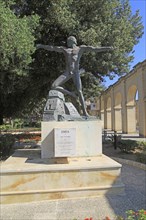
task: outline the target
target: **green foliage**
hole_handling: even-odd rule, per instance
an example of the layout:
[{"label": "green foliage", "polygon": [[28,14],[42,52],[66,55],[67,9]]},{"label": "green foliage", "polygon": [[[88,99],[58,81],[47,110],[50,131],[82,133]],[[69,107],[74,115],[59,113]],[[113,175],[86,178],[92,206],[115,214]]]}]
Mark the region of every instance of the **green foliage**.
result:
[{"label": "green foliage", "polygon": [[146,142],[131,140],[119,140],[117,143],[118,148],[123,152],[126,153],[135,153],[136,157],[136,159],[138,162],[146,164]]},{"label": "green foliage", "polygon": [[41,121],[35,121],[25,120],[23,125],[24,127],[33,128],[41,128]]},{"label": "green foliage", "polygon": [[127,216],[126,220],[146,220],[146,211],[142,209],[136,212],[132,210],[129,210],[126,212]]},{"label": "green foliage", "polygon": [[[42,33],[39,36],[39,41],[50,44],[59,45],[64,41],[66,41],[67,36],[71,35],[75,35],[77,37],[79,44],[84,44],[98,46],[112,46],[115,48],[114,52],[105,53],[101,54],[91,54],[85,55],[83,59],[83,63],[86,68],[87,72],[98,73],[102,75],[112,75],[107,72],[119,74],[124,73],[128,70],[128,63],[134,58],[129,54],[133,51],[133,46],[138,43],[139,39],[142,35],[143,27],[141,23],[141,19],[138,11],[133,15],[132,15],[128,0],[122,1],[113,0],[109,2],[108,0],[94,0],[90,1],[88,0],[84,0],[77,2],[74,0],[62,0],[60,1],[51,2],[49,1],[43,1],[40,3],[28,3],[28,7],[32,10],[39,14],[41,22],[40,28]],[[45,8],[45,10],[42,15],[42,8]],[[60,56],[56,54],[51,56],[55,57]],[[35,9],[36,4],[37,8]]]},{"label": "green foliage", "polygon": [[[22,111],[27,113],[32,111],[35,106],[47,95],[53,81],[64,71],[65,67],[64,58],[62,54],[40,50],[35,52],[34,43],[39,43],[53,45],[59,45],[66,46],[66,40],[69,35],[74,35],[77,39],[79,45],[83,44],[97,46],[110,46],[114,47],[114,51],[106,53],[88,53],[83,55],[80,65],[87,71],[87,76],[83,77],[83,86],[88,78],[88,73],[92,73],[95,76],[100,79],[97,83],[93,76],[87,87],[92,88],[89,95],[98,94],[99,81],[105,76],[110,76],[111,78],[116,74],[120,75],[128,71],[128,64],[133,58],[131,53],[135,44],[137,44],[143,32],[143,27],[141,22],[141,18],[138,11],[132,15],[128,0],[82,0],[78,1],[74,0],[68,0],[42,1],[38,0],[32,1],[27,0],[23,1],[19,0],[0,0],[1,12],[1,19],[0,28],[2,33],[1,38],[2,44],[1,49],[2,59],[0,64],[2,68],[0,75],[0,114],[0,118],[17,115]],[[84,94],[87,95],[87,90],[84,89]],[[38,27],[38,15],[40,18]],[[73,88],[72,82],[69,87]]]},{"label": "green foliage", "polygon": [[82,74],[81,78],[83,83],[82,82],[83,86],[83,93],[85,98],[88,99],[86,98],[91,98],[98,97],[105,88],[100,82],[100,80],[95,76],[91,73],[85,72],[87,73]]},{"label": "green foliage", "polygon": [[[142,209],[137,211],[130,210],[126,211],[126,218],[125,218],[121,216],[116,216],[115,220],[146,220],[146,210]],[[107,216],[103,219],[106,220],[113,220],[109,217]],[[86,218],[83,220],[93,220],[93,218],[91,217],[90,218]],[[78,219],[73,219],[76,220]]]},{"label": "green foliage", "polygon": [[[81,60],[81,67],[85,68],[86,72],[94,74],[98,79],[103,79],[104,75],[108,75],[112,78],[114,74],[120,75],[128,71],[128,63],[134,58],[130,55],[134,45],[138,42],[140,37],[142,36],[143,28],[138,11],[136,14],[132,15],[128,0],[123,1],[113,0],[109,2],[108,0],[82,0],[78,2],[74,0],[42,1],[36,1],[27,1],[27,7],[26,11],[30,14],[34,12],[40,16],[40,24],[37,35],[38,43],[66,46],[66,38],[70,35],[74,35],[77,39],[79,45],[83,44],[97,46],[112,46],[115,48],[113,52],[103,53],[98,54],[94,53],[90,53],[84,54]],[[35,80],[39,79],[44,87],[49,88],[51,84],[64,70],[64,57],[60,54],[42,50],[38,50],[35,54],[35,60],[33,64],[34,71],[33,76],[35,73]],[[82,77],[83,84],[86,84],[86,77]],[[100,80],[98,80],[98,83],[92,84],[98,88]]]},{"label": "green foliage", "polygon": [[106,134],[104,134],[103,137],[103,143],[106,147],[106,145],[118,148],[122,151],[120,152],[126,154],[131,154],[126,156],[126,155],[121,154],[121,155],[119,154],[118,156],[122,158],[129,159],[145,164],[146,164],[146,142],[144,141],[139,141],[127,139],[121,139],[122,136],[118,135],[116,137],[116,147],[115,144],[114,135],[106,136]]},{"label": "green foliage", "polygon": [[14,145],[15,139],[13,135],[9,134],[3,134],[5,135],[0,135],[0,160],[5,158],[5,157],[9,156],[12,150],[12,146]]},{"label": "green foliage", "polygon": [[133,150],[139,146],[138,142],[134,140],[129,140],[131,139],[127,140],[122,140],[118,141],[117,145],[120,150],[125,153],[129,153],[133,151]]},{"label": "green foliage", "polygon": [[139,145],[139,148],[143,150],[144,151],[146,151],[146,141],[138,141]]},{"label": "green foliage", "polygon": [[28,128],[35,128],[35,129],[32,129],[35,130],[36,129],[37,130],[36,128],[40,128],[41,126],[41,121],[39,120],[34,120],[27,118],[29,119],[25,119],[17,118],[13,120],[10,121],[12,122],[8,124],[8,123],[1,125],[0,126],[0,131],[4,132],[11,131],[19,130],[20,131],[25,130],[22,128],[26,128],[26,126],[29,131],[30,129]]},{"label": "green foliage", "polygon": [[141,152],[143,153],[137,152],[136,154],[137,160],[138,162],[146,164],[146,152]]},{"label": "green foliage", "polygon": [[9,7],[6,7],[5,3],[1,0],[0,3],[0,27],[1,33],[0,38],[1,46],[0,48],[1,58],[0,62],[1,72],[8,71],[13,72],[19,75],[22,75],[27,73],[28,72],[24,71],[32,61],[31,53],[32,54],[33,54],[35,50],[34,43],[35,38],[34,37],[34,29],[36,28],[38,21],[38,16],[32,16],[26,17],[26,16],[22,18],[18,17],[11,11]]},{"label": "green foliage", "polygon": [[0,125],[0,131],[7,131],[11,129],[12,129],[12,125],[8,124],[2,124],[4,125]]},{"label": "green foliage", "polygon": [[18,128],[22,128],[24,124],[24,120],[22,119],[15,119],[13,123],[14,123],[13,127],[17,129]]},{"label": "green foliage", "polygon": [[[0,62],[0,125],[2,122],[2,118],[11,116],[20,111],[24,105],[26,97],[26,93],[29,85],[30,79],[28,75],[29,71],[28,65],[32,62],[32,55],[35,50],[34,43],[35,39],[34,35],[34,31],[38,23],[38,16],[26,16],[22,18],[16,16],[12,10],[8,7],[6,5],[4,1],[0,0],[0,33],[1,31],[0,40],[1,43],[0,50],[1,57]],[[10,2],[6,2],[8,5],[12,2],[8,1]],[[23,102],[20,100],[23,99]]]}]

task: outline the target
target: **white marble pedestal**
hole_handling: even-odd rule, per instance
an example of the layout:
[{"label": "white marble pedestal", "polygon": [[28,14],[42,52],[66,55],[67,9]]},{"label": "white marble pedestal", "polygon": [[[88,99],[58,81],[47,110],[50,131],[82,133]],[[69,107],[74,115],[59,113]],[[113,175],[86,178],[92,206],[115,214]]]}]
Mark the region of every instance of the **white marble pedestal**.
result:
[{"label": "white marble pedestal", "polygon": [[[9,203],[20,203],[32,201],[60,199],[70,198],[98,196],[105,195],[109,193],[116,193],[121,194],[124,190],[124,186],[121,181],[120,175],[121,171],[121,165],[110,158],[102,154],[101,129],[100,121],[86,122],[42,122],[42,144],[41,149],[26,149],[18,150],[1,165],[0,200],[2,204]],[[63,132],[56,143],[54,139],[62,130]],[[66,143],[65,149],[61,150],[63,143]],[[56,134],[54,134],[54,129],[57,129]],[[61,148],[57,145],[61,144]],[[70,135],[74,135],[71,138]],[[67,155],[63,157],[62,155]],[[57,152],[55,148],[57,148]]]},{"label": "white marble pedestal", "polygon": [[[102,132],[101,123],[100,119],[95,121],[68,121],[56,122],[52,121],[48,122],[42,122],[42,136],[41,153],[41,157],[44,158],[65,157],[81,157],[94,156],[101,155],[102,153]],[[58,132],[63,132],[59,135],[61,136],[62,134],[62,143],[59,139],[62,150],[62,153],[60,151],[60,156],[56,156],[55,153],[59,144],[59,143],[55,144],[59,138],[55,134]],[[64,132],[69,132],[67,133],[63,133]],[[67,148],[68,148],[68,152],[67,153]]]}]

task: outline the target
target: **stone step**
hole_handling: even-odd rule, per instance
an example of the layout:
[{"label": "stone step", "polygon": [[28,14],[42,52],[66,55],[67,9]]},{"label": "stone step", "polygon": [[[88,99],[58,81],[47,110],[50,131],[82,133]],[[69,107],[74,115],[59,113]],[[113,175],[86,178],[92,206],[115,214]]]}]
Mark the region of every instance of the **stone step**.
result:
[{"label": "stone step", "polygon": [[35,201],[48,200],[59,199],[87,197],[93,196],[104,195],[107,193],[122,193],[124,189],[124,185],[122,184],[120,176],[121,170],[121,165],[115,161],[104,155],[93,157],[86,157],[64,158],[42,159],[40,157],[40,149],[27,150],[17,150],[9,159],[2,163],[1,168],[1,183],[0,188],[1,204]]}]

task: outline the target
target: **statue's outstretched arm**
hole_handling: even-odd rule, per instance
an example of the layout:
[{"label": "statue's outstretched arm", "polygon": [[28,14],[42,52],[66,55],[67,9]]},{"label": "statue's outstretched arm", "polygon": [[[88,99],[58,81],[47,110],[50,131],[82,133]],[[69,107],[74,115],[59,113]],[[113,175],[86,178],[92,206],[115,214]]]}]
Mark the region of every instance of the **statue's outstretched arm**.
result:
[{"label": "statue's outstretched arm", "polygon": [[58,46],[54,46],[39,44],[37,44],[36,47],[36,49],[44,49],[50,51],[63,52],[63,47]]},{"label": "statue's outstretched arm", "polygon": [[108,51],[113,50],[113,47],[108,47],[110,46],[104,47],[100,47],[86,46],[82,45],[81,48],[83,51],[88,52],[94,51],[97,52],[104,52]]}]

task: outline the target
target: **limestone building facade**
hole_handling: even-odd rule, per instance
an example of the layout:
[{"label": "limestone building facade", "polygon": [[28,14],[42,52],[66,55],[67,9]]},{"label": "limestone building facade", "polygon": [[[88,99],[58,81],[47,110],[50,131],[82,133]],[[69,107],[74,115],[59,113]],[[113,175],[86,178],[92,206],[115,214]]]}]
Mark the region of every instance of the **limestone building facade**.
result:
[{"label": "limestone building facade", "polygon": [[104,91],[98,99],[98,111],[103,124],[103,128],[115,131],[122,131],[122,133],[134,133],[139,131],[139,136],[146,137],[146,60],[139,63],[126,75],[122,77],[114,84]]}]

